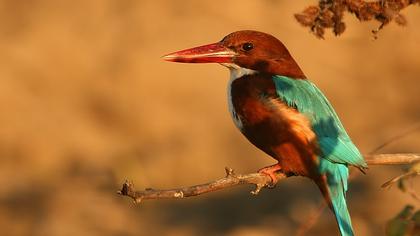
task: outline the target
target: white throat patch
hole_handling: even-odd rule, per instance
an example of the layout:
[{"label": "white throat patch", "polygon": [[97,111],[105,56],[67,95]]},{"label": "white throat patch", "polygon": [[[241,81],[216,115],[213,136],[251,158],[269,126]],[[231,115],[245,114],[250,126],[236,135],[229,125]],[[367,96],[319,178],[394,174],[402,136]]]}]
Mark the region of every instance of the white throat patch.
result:
[{"label": "white throat patch", "polygon": [[254,70],[241,67],[235,64],[228,63],[224,63],[220,65],[222,65],[226,67],[230,70],[230,79],[228,83],[227,93],[228,95],[228,105],[231,116],[237,128],[241,129],[242,131],[243,125],[243,124],[240,117],[239,116],[236,112],[233,105],[231,93],[231,88],[233,81],[246,75],[250,75],[258,72]]},{"label": "white throat patch", "polygon": [[220,65],[222,65],[226,67],[230,70],[230,80],[232,81],[245,75],[249,75],[257,73],[257,71],[250,69],[244,68],[232,63],[223,63]]}]

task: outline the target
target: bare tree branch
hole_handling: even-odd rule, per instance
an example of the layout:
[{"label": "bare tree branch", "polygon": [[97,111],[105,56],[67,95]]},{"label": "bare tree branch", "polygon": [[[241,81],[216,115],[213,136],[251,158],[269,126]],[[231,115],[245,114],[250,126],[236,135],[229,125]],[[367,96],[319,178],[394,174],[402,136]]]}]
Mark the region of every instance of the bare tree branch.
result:
[{"label": "bare tree branch", "polygon": [[364,157],[368,165],[398,165],[411,164],[420,161],[420,154],[412,153],[404,153],[400,154],[375,154],[365,155]]},{"label": "bare tree branch", "polygon": [[[254,194],[258,194],[261,189],[271,185],[271,178],[267,175],[258,173],[242,174],[235,174],[232,168],[225,167],[226,175],[225,177],[208,183],[174,189],[162,190],[147,188],[143,191],[135,191],[131,182],[127,181],[124,183],[122,189],[117,193],[119,194],[130,197],[137,203],[141,202],[143,200],[154,199],[184,198],[203,194],[239,185],[248,184],[255,185],[257,188],[250,193]],[[277,176],[280,180],[288,177],[284,173],[278,173]]]},{"label": "bare tree branch", "polygon": [[[148,188],[142,191],[135,191],[133,183],[127,181],[123,184],[122,188],[118,193],[118,194],[132,198],[136,203],[140,203],[142,200],[153,199],[171,199],[173,198],[178,199],[195,196],[228,188],[240,185],[248,184],[257,186],[251,193],[254,194],[258,194],[263,187],[271,187],[271,178],[267,175],[258,173],[242,174],[235,174],[232,168],[225,168],[226,172],[226,177],[206,183],[197,185],[173,189],[163,190]],[[420,154],[377,154],[373,155],[368,155],[364,157],[368,165],[394,165],[411,164],[420,161]],[[283,173],[276,173],[279,180],[289,177]]]}]

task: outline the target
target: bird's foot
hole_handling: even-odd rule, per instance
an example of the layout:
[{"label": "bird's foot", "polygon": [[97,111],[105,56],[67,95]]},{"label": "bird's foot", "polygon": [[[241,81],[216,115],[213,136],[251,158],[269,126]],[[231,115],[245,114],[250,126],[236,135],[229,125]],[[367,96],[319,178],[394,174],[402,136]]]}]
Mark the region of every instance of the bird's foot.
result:
[{"label": "bird's foot", "polygon": [[259,173],[267,175],[271,178],[271,184],[267,186],[270,188],[274,188],[279,179],[276,175],[276,172],[282,169],[279,163],[277,163],[277,164],[262,168],[257,172]]}]

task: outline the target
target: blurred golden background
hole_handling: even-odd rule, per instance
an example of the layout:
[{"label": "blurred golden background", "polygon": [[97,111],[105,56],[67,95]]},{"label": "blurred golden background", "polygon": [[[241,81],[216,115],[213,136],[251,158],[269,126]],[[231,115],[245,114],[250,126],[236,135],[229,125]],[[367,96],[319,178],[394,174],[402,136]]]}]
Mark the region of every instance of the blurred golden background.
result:
[{"label": "blurred golden background", "polygon": [[[0,0],[0,235],[289,235],[293,235],[317,208],[321,196],[315,185],[303,178],[291,178],[281,183],[273,190],[264,190],[256,197],[249,195],[250,188],[239,188],[179,201],[149,201],[136,205],[115,193],[126,178],[133,180],[137,187],[167,188],[201,183],[223,176],[226,165],[241,173],[251,172],[275,162],[247,142],[235,128],[227,110],[226,91],[228,71],[219,65],[190,65],[163,62],[159,56],[181,49],[217,41],[230,32],[243,29],[252,29],[271,33],[284,42],[308,77],[322,89],[336,109],[349,133],[362,152],[367,153],[390,138],[412,127],[420,120],[420,32],[416,24],[420,19],[420,7],[409,7],[403,11],[409,22],[405,28],[390,24],[381,31],[377,40],[372,40],[371,30],[377,27],[377,23],[360,23],[350,15],[346,16],[347,29],[341,37],[334,37],[329,31],[325,40],[317,39],[295,21],[292,15],[317,1],[275,0],[245,1],[97,0],[86,1],[44,0],[23,1]],[[383,235],[385,223],[407,204],[420,205],[412,197],[396,189],[384,190],[379,185],[401,172],[399,167],[374,167],[364,176],[360,175],[350,185],[348,200],[355,230],[358,235]],[[338,233],[331,211],[325,210],[318,222],[306,235],[334,235]],[[414,133],[385,148],[384,152],[419,152],[420,133]]]}]

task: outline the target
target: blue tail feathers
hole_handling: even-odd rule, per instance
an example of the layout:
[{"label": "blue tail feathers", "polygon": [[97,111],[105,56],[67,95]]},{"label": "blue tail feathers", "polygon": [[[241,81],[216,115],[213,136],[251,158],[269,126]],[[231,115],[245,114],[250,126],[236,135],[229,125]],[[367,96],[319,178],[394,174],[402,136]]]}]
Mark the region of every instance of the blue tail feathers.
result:
[{"label": "blue tail feathers", "polygon": [[[321,173],[325,173],[327,178],[326,183],[327,187],[320,186],[322,192],[327,201],[329,201],[330,206],[334,212],[337,221],[341,236],[352,236],[354,235],[352,227],[350,215],[347,208],[346,200],[347,182],[349,174],[347,165],[334,163],[325,160],[321,162]],[[325,180],[324,183],[325,186]]]}]

